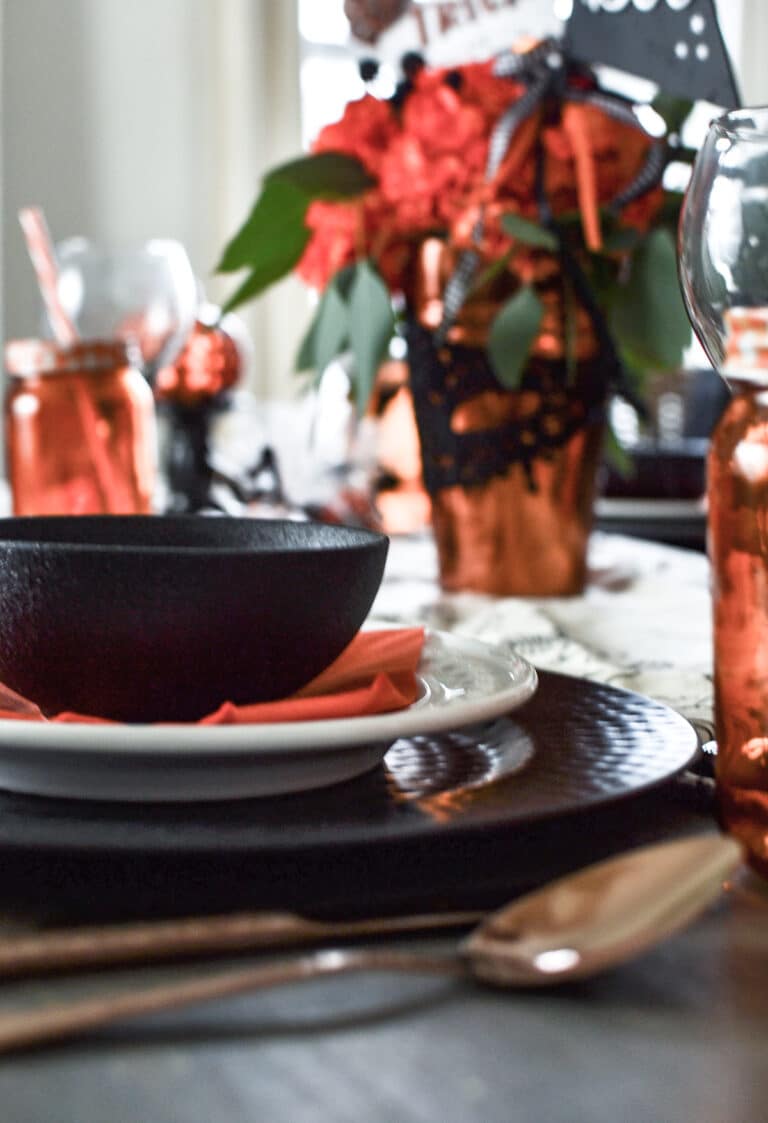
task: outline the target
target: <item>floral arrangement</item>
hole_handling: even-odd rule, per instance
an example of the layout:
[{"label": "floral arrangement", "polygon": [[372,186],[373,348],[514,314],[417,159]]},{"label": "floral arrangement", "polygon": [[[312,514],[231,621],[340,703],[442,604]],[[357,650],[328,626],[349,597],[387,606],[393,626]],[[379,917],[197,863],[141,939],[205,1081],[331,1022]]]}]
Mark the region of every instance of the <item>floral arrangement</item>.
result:
[{"label": "floral arrangement", "polygon": [[[358,405],[363,409],[400,317],[419,314],[418,263],[426,240],[439,239],[454,261],[453,312],[479,295],[502,292],[484,344],[501,386],[517,387],[529,353],[546,346],[547,310],[542,291],[555,277],[562,290],[562,317],[557,332],[570,361],[578,328],[575,308],[585,305],[606,326],[623,370],[635,384],[646,371],[677,367],[690,335],[678,288],[674,233],[681,198],[661,187],[661,175],[671,150],[669,140],[691,106],[669,102],[657,106],[662,135],[649,135],[622,99],[602,93],[592,71],[563,59],[559,45],[551,42],[499,58],[449,69],[429,69],[417,55],[404,59],[404,78],[393,97],[384,101],[368,94],[348,105],[341,119],[321,130],[311,154],[269,172],[248,220],[224,250],[219,272],[248,271],[225,309],[244,303],[292,270],[322,294],[296,363],[300,370],[322,370],[337,354],[353,353]],[[447,297],[442,330],[450,327]]]}]

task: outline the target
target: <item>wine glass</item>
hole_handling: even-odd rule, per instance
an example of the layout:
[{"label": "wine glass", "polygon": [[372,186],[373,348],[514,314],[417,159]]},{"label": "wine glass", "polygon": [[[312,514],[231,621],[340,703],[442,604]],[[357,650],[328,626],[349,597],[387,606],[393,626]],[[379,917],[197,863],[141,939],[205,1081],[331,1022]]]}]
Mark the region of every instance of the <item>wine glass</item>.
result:
[{"label": "wine glass", "polygon": [[683,298],[695,331],[713,366],[722,373],[733,322],[729,309],[768,308],[768,107],[735,110],[713,120],[695,163],[683,208],[679,236],[679,270]]},{"label": "wine glass", "polygon": [[198,304],[198,285],[184,247],[177,241],[156,239],[137,246],[108,250],[80,237],[65,240],[57,248],[59,267],[58,290],[62,304],[83,338],[122,338],[138,346],[144,372],[151,382],[159,368],[175,360],[193,326]]},{"label": "wine glass", "polygon": [[746,845],[754,866],[768,877],[768,559],[768,107],[736,110],[713,121],[697,158],[682,212],[679,239],[679,268],[682,293],[692,324],[709,358],[733,391],[730,401],[712,434],[707,466],[708,546],[712,568],[715,710],[718,749],[716,771],[720,821]]}]

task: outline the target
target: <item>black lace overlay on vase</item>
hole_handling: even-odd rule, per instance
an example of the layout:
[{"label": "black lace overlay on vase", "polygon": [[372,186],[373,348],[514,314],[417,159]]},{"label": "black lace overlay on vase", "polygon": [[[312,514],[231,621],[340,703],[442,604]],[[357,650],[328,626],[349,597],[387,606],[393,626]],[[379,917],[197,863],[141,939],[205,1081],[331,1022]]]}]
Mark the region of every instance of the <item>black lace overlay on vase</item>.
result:
[{"label": "black lace overlay on vase", "polygon": [[[432,333],[413,320],[406,327],[412,397],[421,446],[423,479],[430,495],[450,486],[474,487],[506,474],[512,464],[521,464],[531,487],[535,489],[535,460],[550,458],[578,429],[604,420],[609,380],[602,357],[580,363],[571,374],[565,362],[532,357],[526,365],[519,391],[504,391],[494,373],[484,348],[436,342]],[[531,392],[532,400],[539,400],[533,409],[494,428],[458,433],[452,426],[452,417],[457,407],[485,392],[508,393]]]}]

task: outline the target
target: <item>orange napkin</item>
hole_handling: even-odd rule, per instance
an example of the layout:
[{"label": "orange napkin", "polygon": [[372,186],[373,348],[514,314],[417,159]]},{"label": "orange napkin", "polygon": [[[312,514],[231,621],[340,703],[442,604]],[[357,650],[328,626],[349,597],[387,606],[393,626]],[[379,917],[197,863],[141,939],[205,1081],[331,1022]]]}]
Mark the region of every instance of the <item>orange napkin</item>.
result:
[{"label": "orange napkin", "polygon": [[[371,715],[405,708],[416,700],[418,689],[416,674],[424,642],[424,630],[419,627],[360,632],[336,660],[313,680],[291,697],[275,701],[240,705],[227,702],[195,724],[238,724],[306,721]],[[107,719],[67,712],[47,720],[36,705],[0,684],[0,719],[88,723],[103,723]]]}]

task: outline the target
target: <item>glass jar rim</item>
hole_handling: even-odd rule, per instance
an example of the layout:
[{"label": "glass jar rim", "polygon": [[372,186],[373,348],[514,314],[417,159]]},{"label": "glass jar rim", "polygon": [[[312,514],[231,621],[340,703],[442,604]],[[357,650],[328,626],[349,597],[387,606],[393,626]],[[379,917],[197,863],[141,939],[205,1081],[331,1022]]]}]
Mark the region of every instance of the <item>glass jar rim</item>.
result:
[{"label": "glass jar rim", "polygon": [[714,119],[711,124],[720,134],[728,137],[768,143],[768,105],[755,106],[733,109]]},{"label": "glass jar rim", "polygon": [[5,368],[8,374],[19,377],[26,377],[49,374],[95,371],[119,367],[136,365],[136,348],[127,341],[115,339],[98,340],[78,340],[71,344],[62,344],[52,340],[32,338],[8,340],[4,348]]}]

